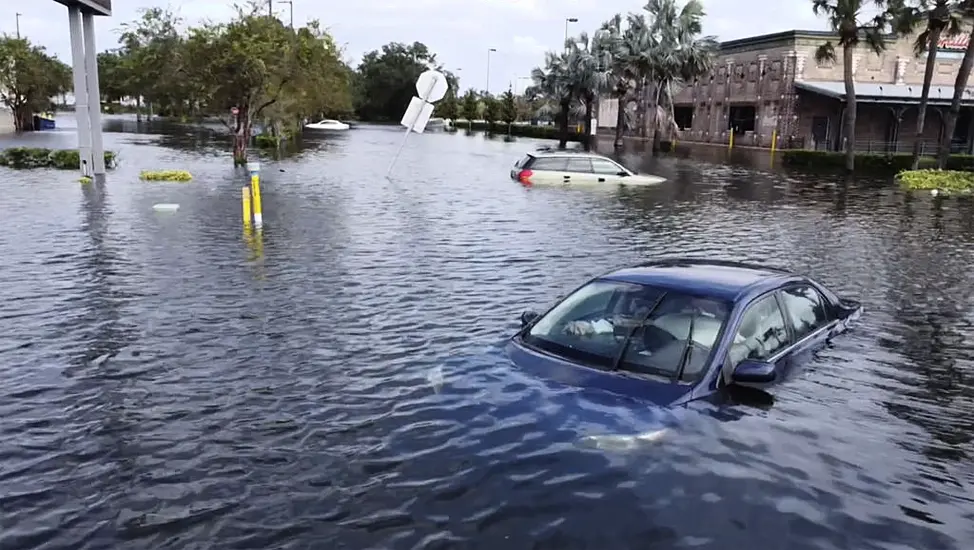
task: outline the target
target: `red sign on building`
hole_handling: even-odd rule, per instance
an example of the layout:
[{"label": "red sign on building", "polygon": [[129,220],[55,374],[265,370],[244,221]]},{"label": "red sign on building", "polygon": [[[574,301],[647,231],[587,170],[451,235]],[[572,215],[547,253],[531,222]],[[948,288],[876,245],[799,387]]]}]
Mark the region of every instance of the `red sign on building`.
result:
[{"label": "red sign on building", "polygon": [[969,35],[964,34],[962,35],[956,35],[940,39],[938,45],[938,49],[949,50],[966,50],[969,42]]}]

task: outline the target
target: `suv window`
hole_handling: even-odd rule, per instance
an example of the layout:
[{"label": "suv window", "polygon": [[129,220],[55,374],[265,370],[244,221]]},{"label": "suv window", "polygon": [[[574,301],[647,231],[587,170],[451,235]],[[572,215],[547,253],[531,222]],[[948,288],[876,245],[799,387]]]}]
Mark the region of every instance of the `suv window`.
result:
[{"label": "suv window", "polygon": [[566,171],[566,167],[568,159],[564,157],[550,157],[546,158],[536,158],[534,162],[530,164],[529,168],[534,171],[556,171],[561,172]]},{"label": "suv window", "polygon": [[529,154],[517,161],[515,165],[515,168],[522,168],[535,157]]},{"label": "suv window", "polygon": [[592,158],[591,162],[594,173],[602,175],[616,175],[623,170],[621,167],[610,161],[603,159],[596,159]]},{"label": "suv window", "polygon": [[591,160],[587,158],[570,158],[568,161],[566,171],[576,173],[592,173],[593,170]]},{"label": "suv window", "polygon": [[819,292],[807,283],[786,288],[781,291],[781,296],[791,324],[794,330],[796,339],[801,339],[827,324],[830,320],[824,301]]},{"label": "suv window", "polygon": [[791,344],[782,311],[774,294],[769,294],[751,304],[743,316],[728,354],[730,368],[733,368],[744,359],[767,360]]}]

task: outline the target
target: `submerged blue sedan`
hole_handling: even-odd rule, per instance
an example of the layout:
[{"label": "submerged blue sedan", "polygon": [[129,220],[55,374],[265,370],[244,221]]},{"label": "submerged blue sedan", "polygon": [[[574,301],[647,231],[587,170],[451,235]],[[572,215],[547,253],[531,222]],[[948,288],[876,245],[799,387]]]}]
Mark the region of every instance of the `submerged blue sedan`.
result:
[{"label": "submerged blue sedan", "polygon": [[509,343],[508,353],[515,366],[545,378],[585,388],[596,388],[673,407],[713,396],[732,384],[763,388],[787,379],[788,375],[862,315],[861,302],[841,297],[810,278],[776,268],[745,263],[681,258],[664,260],[616,270],[590,280],[542,314],[527,311],[521,316],[522,327]]}]

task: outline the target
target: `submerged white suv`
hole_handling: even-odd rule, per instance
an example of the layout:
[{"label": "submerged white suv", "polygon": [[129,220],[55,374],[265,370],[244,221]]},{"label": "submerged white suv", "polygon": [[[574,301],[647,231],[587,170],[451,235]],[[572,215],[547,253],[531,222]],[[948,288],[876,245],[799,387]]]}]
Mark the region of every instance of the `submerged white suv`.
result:
[{"label": "submerged white suv", "polygon": [[543,149],[529,153],[517,162],[511,172],[511,178],[525,185],[600,185],[604,184],[617,185],[653,185],[663,182],[666,178],[650,175],[636,174],[609,158],[596,153]]}]

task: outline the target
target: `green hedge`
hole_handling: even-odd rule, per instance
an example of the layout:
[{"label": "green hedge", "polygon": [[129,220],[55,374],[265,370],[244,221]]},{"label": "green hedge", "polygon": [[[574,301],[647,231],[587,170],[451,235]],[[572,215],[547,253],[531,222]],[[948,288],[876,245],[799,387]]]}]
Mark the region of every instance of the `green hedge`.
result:
[{"label": "green hedge", "polygon": [[[559,130],[557,125],[531,125],[515,124],[510,126],[510,134],[514,136],[531,138],[559,140]],[[469,124],[465,121],[456,121],[454,124],[458,130],[470,129],[476,131],[488,131],[488,124],[484,122],[474,122]],[[500,134],[508,134],[508,124],[501,122],[495,122],[490,125],[489,133]],[[577,142],[581,140],[581,136],[574,127],[570,127],[568,137],[569,141]]]},{"label": "green hedge", "polygon": [[[0,166],[5,166],[17,169],[52,168],[69,170],[80,169],[80,153],[76,150],[55,150],[40,148],[17,147],[0,150]],[[115,167],[116,153],[109,151],[104,151],[104,156],[107,169]]]},{"label": "green hedge", "polygon": [[[845,152],[803,150],[783,150],[781,154],[782,163],[786,166],[802,168],[819,169],[843,169],[845,165]],[[879,153],[858,153],[855,159],[855,167],[857,171],[866,171],[897,173],[911,168],[912,160],[912,155],[908,153],[883,154]],[[974,155],[951,155],[946,166],[947,170],[974,171]],[[919,167],[923,169],[936,167],[936,159],[932,157],[921,157]]]}]

